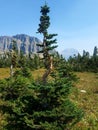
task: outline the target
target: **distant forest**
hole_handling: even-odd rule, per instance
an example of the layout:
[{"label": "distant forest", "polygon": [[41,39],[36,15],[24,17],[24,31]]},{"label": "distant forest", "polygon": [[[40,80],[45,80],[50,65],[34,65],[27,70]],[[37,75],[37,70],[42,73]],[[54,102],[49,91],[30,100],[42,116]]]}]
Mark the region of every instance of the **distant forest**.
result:
[{"label": "distant forest", "polygon": [[77,56],[71,57],[69,58],[68,62],[71,66],[74,71],[82,71],[80,72],[85,71],[98,72],[98,50],[97,46],[95,46],[93,51],[93,55],[91,56],[90,57],[90,53],[85,51],[84,49],[83,54],[83,55],[78,54]]},{"label": "distant forest", "polygon": [[[82,55],[78,53],[78,55],[70,56],[68,60],[66,62],[66,58],[65,60],[62,55],[61,55],[57,52],[55,52],[54,56],[55,60],[57,58],[62,58],[64,59],[66,64],[69,64],[72,70],[74,71],[78,71],[82,72],[85,71],[96,72],[94,73],[98,72],[98,50],[97,46],[95,46],[93,51],[93,55],[91,57],[90,53],[84,50],[83,49],[83,53]],[[34,54],[33,56],[29,54],[28,56],[23,55],[22,51],[20,55],[18,55],[18,52],[16,56],[13,57],[17,60],[14,61],[18,62],[16,64],[17,67],[20,67],[24,65],[31,69],[31,70],[38,69],[44,66],[44,65],[39,55],[38,54]],[[3,68],[10,67],[12,63],[11,63],[12,61],[13,63],[11,54],[12,52],[7,53],[5,52],[3,56],[1,54],[0,57],[0,68]],[[17,50],[16,51],[17,53]]]}]

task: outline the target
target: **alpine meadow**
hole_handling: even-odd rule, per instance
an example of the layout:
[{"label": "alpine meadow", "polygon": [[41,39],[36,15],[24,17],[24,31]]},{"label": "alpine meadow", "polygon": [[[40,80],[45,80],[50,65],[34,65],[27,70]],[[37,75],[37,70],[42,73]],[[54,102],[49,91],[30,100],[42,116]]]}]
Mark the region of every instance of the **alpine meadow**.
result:
[{"label": "alpine meadow", "polygon": [[98,101],[97,103],[98,97],[98,49],[96,45],[93,50],[93,56],[87,51],[83,50],[83,54],[78,53],[77,55],[71,56],[67,59],[57,51],[58,43],[56,37],[60,35],[53,33],[49,33],[49,28],[51,23],[50,20],[50,8],[46,2],[40,9],[40,17],[38,26],[37,33],[42,36],[42,41],[35,37],[32,37],[28,35],[23,34],[19,34],[14,36],[0,36],[0,43],[1,47],[0,47],[3,51],[0,50],[0,130],[98,130]]}]

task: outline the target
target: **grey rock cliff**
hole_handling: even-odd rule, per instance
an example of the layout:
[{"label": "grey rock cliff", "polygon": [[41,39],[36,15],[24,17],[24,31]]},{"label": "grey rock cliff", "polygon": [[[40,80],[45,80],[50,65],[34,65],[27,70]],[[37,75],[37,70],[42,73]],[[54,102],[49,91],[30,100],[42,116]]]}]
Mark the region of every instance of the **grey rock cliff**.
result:
[{"label": "grey rock cliff", "polygon": [[37,53],[40,49],[37,45],[38,43],[42,43],[41,42],[38,38],[29,36],[24,34],[19,34],[11,37],[7,36],[0,36],[0,52],[8,52],[12,47],[12,41],[15,40],[16,42],[16,46],[19,53],[20,53],[21,50],[24,54],[28,55],[30,53]]}]

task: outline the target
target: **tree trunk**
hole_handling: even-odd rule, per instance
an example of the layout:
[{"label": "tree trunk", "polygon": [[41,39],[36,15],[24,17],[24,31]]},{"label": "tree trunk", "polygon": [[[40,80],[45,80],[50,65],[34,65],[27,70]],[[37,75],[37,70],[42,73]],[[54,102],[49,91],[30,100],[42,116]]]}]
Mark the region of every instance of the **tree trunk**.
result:
[{"label": "tree trunk", "polygon": [[13,69],[13,65],[11,65],[10,68],[10,75],[12,78],[14,73]]},{"label": "tree trunk", "polygon": [[47,80],[47,79],[53,68],[53,58],[51,56],[49,59],[49,66],[47,70],[45,72],[42,78],[43,83],[46,84]]}]

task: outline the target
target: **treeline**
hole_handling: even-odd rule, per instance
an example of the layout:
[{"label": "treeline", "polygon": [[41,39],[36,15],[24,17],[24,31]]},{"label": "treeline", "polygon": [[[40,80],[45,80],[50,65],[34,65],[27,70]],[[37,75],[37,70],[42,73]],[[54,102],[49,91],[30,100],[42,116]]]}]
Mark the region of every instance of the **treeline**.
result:
[{"label": "treeline", "polygon": [[[98,72],[98,49],[95,45],[94,49],[93,54],[94,55],[90,56],[90,53],[85,51],[84,49],[82,56],[81,54],[80,54],[73,56],[75,57],[70,57],[67,62],[66,60],[65,60],[67,64],[69,64],[73,71],[78,71],[82,72],[85,71],[96,72],[94,73]],[[40,54],[30,54],[27,56],[26,56],[21,52],[19,56],[18,53],[16,57],[14,55],[14,59],[16,60],[13,60],[17,62],[15,63],[18,68],[19,66],[19,68],[24,65],[25,66],[32,70],[42,68],[44,65],[42,59],[39,55]],[[2,55],[0,55],[0,68],[3,68],[10,67],[13,61],[12,60],[12,54],[10,51],[9,53],[5,53]],[[54,55],[54,59],[56,60],[58,59],[59,61],[61,57],[63,58],[58,52],[55,52]],[[55,63],[54,61],[54,66],[56,66]],[[16,52],[17,53],[17,49]]]},{"label": "treeline", "polygon": [[81,71],[81,72],[85,71],[96,72],[97,74],[98,70],[98,49],[95,45],[94,49],[93,54],[91,57],[88,51],[87,53],[84,49],[83,54],[83,55],[78,54],[77,56],[71,57],[68,59],[68,63],[70,64],[72,69],[75,71]]},{"label": "treeline", "polygon": [[[21,51],[20,55],[17,54],[15,57],[15,54],[13,58],[16,60],[13,60],[17,63],[15,63],[17,68],[18,66],[19,68],[24,65],[25,66],[31,69],[32,70],[37,69],[43,66],[43,62],[41,60],[40,56],[37,54],[31,54],[33,55],[29,54],[28,56],[24,55]],[[12,60],[12,55],[14,55],[10,52],[6,52],[8,53],[4,53],[3,55],[0,55],[0,68],[5,68],[10,67],[13,61]]]}]

